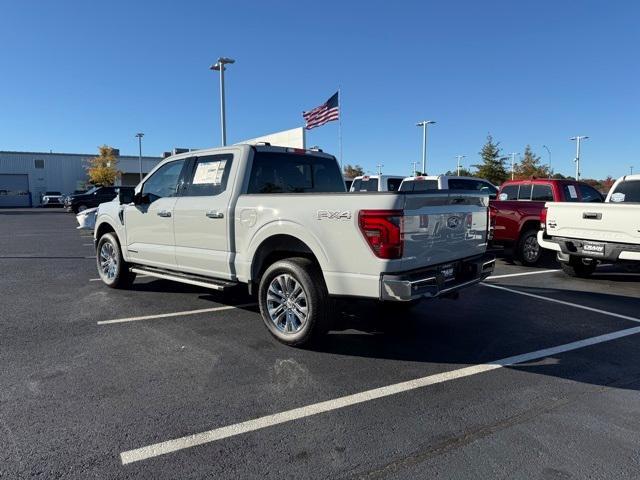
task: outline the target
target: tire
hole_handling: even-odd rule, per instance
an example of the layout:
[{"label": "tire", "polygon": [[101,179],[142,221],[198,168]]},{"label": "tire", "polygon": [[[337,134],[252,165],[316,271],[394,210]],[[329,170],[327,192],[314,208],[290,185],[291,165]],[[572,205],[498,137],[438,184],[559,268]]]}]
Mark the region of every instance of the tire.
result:
[{"label": "tire", "polygon": [[572,277],[582,278],[586,278],[590,276],[595,272],[597,265],[597,261],[591,259],[590,263],[585,263],[583,258],[579,257],[571,256],[569,262],[561,262],[561,267],[564,273]]},{"label": "tire", "polygon": [[537,240],[537,230],[533,229],[528,229],[521,235],[517,243],[515,252],[517,260],[524,266],[534,266],[538,264],[543,254],[543,250],[540,246]]},{"label": "tire", "polygon": [[124,289],[130,288],[135,278],[136,274],[129,271],[129,264],[123,258],[120,246],[115,233],[106,233],[100,239],[96,251],[96,258],[98,273],[104,284],[111,288]]},{"label": "tire", "polygon": [[290,346],[300,346],[307,345],[321,337],[329,330],[332,311],[332,301],[329,297],[323,277],[317,266],[310,260],[298,257],[278,261],[269,266],[260,279],[258,293],[261,316],[269,332],[280,342]]}]

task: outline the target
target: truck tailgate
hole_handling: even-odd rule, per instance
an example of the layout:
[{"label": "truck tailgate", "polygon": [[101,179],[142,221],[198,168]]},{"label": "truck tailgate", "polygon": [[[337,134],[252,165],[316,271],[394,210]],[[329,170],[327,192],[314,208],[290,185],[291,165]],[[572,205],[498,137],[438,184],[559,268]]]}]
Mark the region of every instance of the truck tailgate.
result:
[{"label": "truck tailgate", "polygon": [[547,235],[586,240],[636,244],[640,242],[640,205],[634,204],[596,203],[563,203],[549,202],[547,206]]},{"label": "truck tailgate", "polygon": [[445,190],[437,193],[405,194],[403,233],[404,239],[403,268],[408,270],[425,266],[445,263],[485,253],[487,245],[488,207],[489,200],[487,195],[469,192],[453,192]]}]

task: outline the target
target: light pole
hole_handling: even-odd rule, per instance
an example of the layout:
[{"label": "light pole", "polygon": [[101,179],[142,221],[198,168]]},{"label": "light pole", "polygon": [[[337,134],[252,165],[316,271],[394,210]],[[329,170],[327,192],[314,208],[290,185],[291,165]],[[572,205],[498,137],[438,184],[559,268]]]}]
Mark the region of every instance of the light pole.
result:
[{"label": "light pole", "polygon": [[588,136],[574,136],[576,137],[571,137],[570,140],[575,140],[576,142],[576,156],[574,162],[575,160],[576,166],[576,180],[580,180],[580,145],[582,140],[585,140],[589,138]]},{"label": "light pole", "polygon": [[631,166],[630,167],[630,174],[633,175],[633,168],[635,167]]},{"label": "light pole", "polygon": [[427,149],[427,126],[431,124],[435,124],[437,122],[430,120],[425,121],[417,122],[416,126],[422,127],[423,131],[422,162],[422,174],[426,175],[426,171]]},{"label": "light pole", "polygon": [[415,177],[417,173],[417,166],[418,162],[414,161],[410,163],[411,164],[413,168],[411,173],[412,174],[410,175]]},{"label": "light pole", "polygon": [[216,63],[210,67],[210,70],[219,71],[220,73],[220,97],[221,119],[221,124],[222,146],[226,146],[226,122],[225,99],[224,74],[225,70],[226,70],[225,65],[235,63],[235,60],[230,58],[224,57],[220,57]]},{"label": "light pole", "polygon": [[548,146],[544,145],[543,144],[543,148],[547,150],[549,162],[548,160],[549,179],[551,176],[551,152]]},{"label": "light pole", "polygon": [[140,132],[134,136],[138,138],[139,148],[139,172],[140,182],[141,182],[143,178],[142,163],[142,138],[144,135],[144,133]]},{"label": "light pole", "polygon": [[377,169],[377,174],[378,176],[382,174],[382,168],[384,165],[379,163],[379,164],[376,165]]},{"label": "light pole", "polygon": [[462,159],[467,157],[465,156],[467,155],[457,155],[457,176],[460,176],[461,164]]},{"label": "light pole", "polygon": [[511,154],[510,152],[511,160],[511,179],[514,180],[515,174],[515,159],[516,155],[519,155],[519,153],[513,152]]}]

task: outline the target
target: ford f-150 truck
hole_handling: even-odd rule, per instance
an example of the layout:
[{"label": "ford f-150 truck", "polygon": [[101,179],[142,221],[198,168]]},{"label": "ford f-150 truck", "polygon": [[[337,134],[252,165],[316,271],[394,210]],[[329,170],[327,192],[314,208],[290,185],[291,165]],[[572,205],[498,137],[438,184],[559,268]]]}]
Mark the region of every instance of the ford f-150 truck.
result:
[{"label": "ford f-150 truck", "polygon": [[598,191],[586,183],[572,180],[546,179],[508,181],[502,184],[498,193],[498,199],[490,202],[491,220],[494,226],[494,233],[492,245],[499,245],[512,249],[514,258],[527,266],[536,265],[541,259],[543,250],[539,246],[537,239],[537,234],[540,228],[540,215],[547,201],[564,202],[601,202],[605,199]]},{"label": "ford f-150 truck", "polygon": [[264,146],[236,145],[228,147],[189,152],[167,158],[152,170],[131,196],[124,190],[118,200],[99,206],[94,233],[99,274],[106,286],[124,288],[130,285],[138,273],[219,290],[241,283],[248,284],[250,293],[257,293],[262,320],[277,339],[289,345],[302,345],[330,328],[332,297],[345,296],[362,297],[387,302],[407,302],[450,294],[481,281],[493,271],[494,257],[486,253],[488,226],[488,196],[475,192],[397,193],[347,193],[336,158],[320,151]]},{"label": "ford f-150 truck", "polygon": [[544,248],[556,251],[563,270],[571,276],[586,277],[592,274],[600,262],[621,263],[633,268],[640,266],[640,175],[629,175],[619,179],[611,188],[603,204],[582,203],[547,203],[540,220],[543,229],[538,233],[539,244]]}]

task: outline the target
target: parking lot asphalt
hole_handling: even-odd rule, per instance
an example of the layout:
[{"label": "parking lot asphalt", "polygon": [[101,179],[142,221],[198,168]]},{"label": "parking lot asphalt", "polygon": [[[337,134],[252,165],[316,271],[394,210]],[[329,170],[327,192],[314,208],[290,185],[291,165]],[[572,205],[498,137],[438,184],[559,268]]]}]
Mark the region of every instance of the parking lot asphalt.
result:
[{"label": "parking lot asphalt", "polygon": [[75,229],[75,217],[60,210],[0,210],[0,478],[579,478],[637,478],[640,467],[640,276],[603,265],[591,279],[569,279],[551,259],[538,269],[520,267],[501,256],[493,278],[463,293],[460,299],[423,302],[409,314],[383,318],[373,303],[356,301],[340,303],[336,329],[317,345],[307,350],[285,347],[268,336],[251,298],[241,289],[222,295],[199,288],[148,278],[137,279],[131,291],[110,290],[97,279],[91,234]]}]

